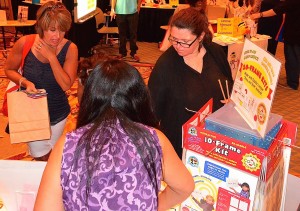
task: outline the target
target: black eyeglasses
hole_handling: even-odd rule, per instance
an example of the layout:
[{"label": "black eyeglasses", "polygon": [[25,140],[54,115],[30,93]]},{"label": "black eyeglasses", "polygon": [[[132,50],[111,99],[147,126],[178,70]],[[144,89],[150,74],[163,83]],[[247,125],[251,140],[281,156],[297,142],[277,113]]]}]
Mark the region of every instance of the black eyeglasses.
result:
[{"label": "black eyeglasses", "polygon": [[178,44],[182,47],[184,48],[188,48],[197,40],[199,36],[198,36],[189,44],[184,42],[180,42],[175,40],[171,38],[171,34],[168,38],[169,42],[173,45]]}]

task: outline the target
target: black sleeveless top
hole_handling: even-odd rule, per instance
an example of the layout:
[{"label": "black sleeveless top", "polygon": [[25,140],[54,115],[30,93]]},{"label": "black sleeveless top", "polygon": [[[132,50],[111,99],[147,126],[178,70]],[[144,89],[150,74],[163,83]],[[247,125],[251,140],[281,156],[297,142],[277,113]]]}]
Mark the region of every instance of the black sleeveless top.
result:
[{"label": "black sleeveless top", "polygon": [[[23,72],[23,76],[33,83],[37,89],[45,89],[48,94],[47,96],[49,113],[50,117],[50,121],[51,125],[54,125],[67,117],[70,112],[70,108],[67,97],[65,93],[59,85],[56,80],[52,71],[51,67],[49,63],[44,63],[38,60],[32,52],[31,49],[24,60]],[[60,52],[57,56],[57,58],[61,66],[63,66],[68,49],[72,41],[68,41],[63,47]]]}]

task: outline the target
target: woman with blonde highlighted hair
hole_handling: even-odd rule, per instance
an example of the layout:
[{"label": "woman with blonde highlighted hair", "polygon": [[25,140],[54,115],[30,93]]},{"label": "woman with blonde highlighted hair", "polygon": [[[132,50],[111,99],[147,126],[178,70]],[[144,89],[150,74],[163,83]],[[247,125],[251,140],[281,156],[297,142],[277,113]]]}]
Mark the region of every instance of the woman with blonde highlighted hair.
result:
[{"label": "woman with blonde highlighted hair", "polygon": [[[21,86],[21,89],[31,93],[36,93],[40,89],[45,89],[47,93],[48,105],[51,127],[51,138],[48,140],[37,140],[28,143],[29,151],[30,155],[37,160],[45,161],[47,160],[54,145],[62,133],[66,122],[66,119],[70,112],[70,108],[65,92],[70,89],[77,76],[78,54],[78,50],[76,45],[70,41],[64,38],[66,33],[71,27],[72,19],[70,13],[61,2],[49,1],[41,6],[37,12],[36,34],[29,35],[21,37],[14,45],[12,51],[8,57],[5,67],[5,72],[8,78]],[[30,44],[31,48],[24,59],[23,70],[22,75],[17,71],[21,65],[23,55],[23,49]]]}]

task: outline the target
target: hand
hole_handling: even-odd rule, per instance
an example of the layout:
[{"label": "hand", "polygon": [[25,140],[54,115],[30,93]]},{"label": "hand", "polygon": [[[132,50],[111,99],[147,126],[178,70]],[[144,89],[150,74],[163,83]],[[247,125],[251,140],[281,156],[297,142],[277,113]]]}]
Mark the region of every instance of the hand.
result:
[{"label": "hand", "polygon": [[114,18],[115,20],[116,14],[114,10],[113,11],[112,9],[110,13],[111,19],[110,18],[111,22]]},{"label": "hand", "polygon": [[39,53],[45,58],[49,60],[50,57],[52,56],[56,56],[56,47],[54,47],[48,44],[43,40],[39,38],[35,43],[34,46],[36,51]]},{"label": "hand", "polygon": [[31,93],[37,93],[38,91],[35,87],[35,86],[31,81],[27,80],[23,81],[22,83],[26,88],[26,92]]},{"label": "hand", "polygon": [[221,103],[226,104],[232,101],[231,100],[229,97],[228,99],[222,100],[221,99]]}]

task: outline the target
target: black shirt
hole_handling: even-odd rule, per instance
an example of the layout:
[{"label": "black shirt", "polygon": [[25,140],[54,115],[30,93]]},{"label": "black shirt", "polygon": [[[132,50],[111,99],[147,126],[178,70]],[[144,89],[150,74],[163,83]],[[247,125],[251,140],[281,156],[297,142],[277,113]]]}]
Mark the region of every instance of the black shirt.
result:
[{"label": "black shirt", "polygon": [[233,83],[231,71],[224,52],[222,48],[213,43],[211,45],[205,47],[207,51],[203,59],[203,66],[202,73],[200,73],[185,64],[183,57],[179,56],[173,47],[171,47],[166,51],[162,55],[158,60],[150,76],[149,83],[149,88],[154,104],[155,111],[160,121],[160,128],[170,140],[178,155],[181,157],[182,153],[182,125],[195,114],[187,109],[197,111],[210,99],[213,98],[213,111],[215,111],[224,105],[220,101],[223,97],[218,81],[220,78],[225,91],[225,81],[228,80],[230,90],[231,90]]}]

